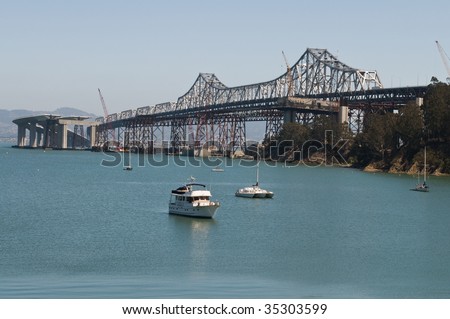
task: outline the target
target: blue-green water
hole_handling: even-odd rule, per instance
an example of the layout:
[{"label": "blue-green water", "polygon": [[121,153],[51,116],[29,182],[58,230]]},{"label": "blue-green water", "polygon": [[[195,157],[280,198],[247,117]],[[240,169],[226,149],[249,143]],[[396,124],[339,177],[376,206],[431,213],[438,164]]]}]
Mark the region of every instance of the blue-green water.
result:
[{"label": "blue-green water", "polygon": [[[77,151],[19,150],[0,144],[0,298],[450,298],[450,177],[431,177],[431,193],[421,193],[408,191],[416,182],[415,177],[366,173],[351,169],[323,167],[310,168],[303,166],[287,168],[279,164],[274,167],[262,163],[260,168],[261,186],[275,192],[273,200],[256,200],[234,197],[235,189],[255,182],[255,168],[243,166],[236,161],[222,173],[213,172],[207,165],[181,167],[174,164],[173,157],[168,157],[169,165],[160,167],[137,167],[138,155],[132,155],[133,171],[124,171],[121,167],[109,168],[100,166],[102,159],[111,160],[106,154]],[[213,221],[167,215],[169,192],[192,176],[211,186],[214,199],[222,203]]]}]

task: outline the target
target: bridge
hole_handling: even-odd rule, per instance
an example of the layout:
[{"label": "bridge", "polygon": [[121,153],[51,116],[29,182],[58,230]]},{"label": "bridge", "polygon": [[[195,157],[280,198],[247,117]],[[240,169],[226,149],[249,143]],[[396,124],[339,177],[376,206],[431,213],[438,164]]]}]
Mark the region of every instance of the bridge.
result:
[{"label": "bridge", "polygon": [[270,138],[278,133],[283,123],[294,122],[310,125],[320,116],[331,116],[354,132],[361,132],[364,115],[371,112],[388,112],[397,109],[411,101],[420,103],[428,87],[423,86],[396,88],[384,88],[376,71],[370,71],[353,68],[340,61],[326,49],[318,49],[308,48],[294,65],[288,66],[286,72],[274,80],[235,87],[227,87],[213,73],[200,73],[191,88],[175,102],[168,102],[129,110],[96,119],[97,126],[90,142],[98,148],[121,145],[130,148],[138,148],[145,152],[151,152],[155,146],[169,147],[176,151],[187,148],[200,149],[213,146],[228,151],[246,148],[246,123],[253,121],[265,121],[265,138]]},{"label": "bridge", "polygon": [[[77,116],[63,117],[58,115],[46,114],[19,118],[12,121],[18,126],[17,147],[37,148],[39,147],[57,149],[80,149],[91,148],[96,145],[95,138],[95,129],[99,123],[86,120],[90,117],[82,116]],[[29,133],[27,135],[27,129]]]},{"label": "bridge", "polygon": [[163,142],[165,129],[170,130],[168,141],[171,147],[178,149],[188,147],[196,148],[212,143],[228,149],[245,148],[246,134],[246,123],[250,121],[262,121],[266,123],[265,137],[270,138],[278,133],[283,123],[292,122],[311,124],[318,115],[332,116],[355,132],[361,132],[364,114],[368,112],[380,112],[392,111],[411,101],[420,102],[428,87],[384,88],[376,71],[370,71],[353,68],[341,62],[326,49],[316,49],[308,48],[296,63],[280,76],[270,81],[235,87],[227,87],[213,73],[200,73],[191,88],[175,102],[169,102],[125,111],[102,118],[97,119],[100,123],[97,129],[97,142],[102,146],[115,139],[122,142],[125,147],[138,147],[151,150],[157,142]]}]

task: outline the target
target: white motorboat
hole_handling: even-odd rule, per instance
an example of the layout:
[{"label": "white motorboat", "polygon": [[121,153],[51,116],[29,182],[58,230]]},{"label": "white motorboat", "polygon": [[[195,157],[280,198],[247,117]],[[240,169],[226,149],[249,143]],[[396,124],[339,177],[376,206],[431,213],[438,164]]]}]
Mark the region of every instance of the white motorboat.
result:
[{"label": "white motorboat", "polygon": [[191,182],[174,190],[172,190],[169,205],[169,214],[181,215],[185,216],[207,218],[213,218],[216,211],[220,206],[220,202],[214,202],[210,200],[211,196],[211,192],[207,190],[205,185]]},{"label": "white motorboat", "polygon": [[217,172],[224,172],[224,169],[219,166],[216,166],[216,167],[212,169],[212,171]]},{"label": "white motorboat", "polygon": [[256,184],[255,184],[251,186],[242,188],[237,190],[235,194],[235,196],[241,197],[252,198],[272,198],[274,195],[274,193],[270,191],[263,189],[262,190],[259,186],[259,164],[258,162],[257,167]]}]

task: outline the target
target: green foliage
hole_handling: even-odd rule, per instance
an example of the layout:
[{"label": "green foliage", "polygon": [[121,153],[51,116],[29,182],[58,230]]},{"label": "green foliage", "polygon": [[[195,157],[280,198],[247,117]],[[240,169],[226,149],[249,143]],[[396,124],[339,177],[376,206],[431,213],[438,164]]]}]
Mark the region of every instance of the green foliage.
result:
[{"label": "green foliage", "polygon": [[422,107],[413,102],[401,108],[398,113],[370,114],[365,117],[363,133],[356,135],[351,154],[357,164],[364,166],[370,163],[381,163],[387,170],[394,159],[400,158],[407,164],[423,162],[422,154],[424,146],[428,145],[430,169],[433,171],[438,169],[442,172],[450,172],[450,162],[448,158],[450,150],[450,86],[442,83],[436,83],[430,87],[424,99],[424,103]]},{"label": "green foliage", "polygon": [[418,152],[420,148],[423,143],[423,136],[424,126],[423,115],[420,106],[413,102],[400,109],[398,116],[397,124],[395,128],[397,132],[400,139],[401,147],[403,147],[405,156],[410,160],[414,154]]},{"label": "green foliage", "polygon": [[424,99],[423,109],[427,138],[441,140],[448,140],[450,137],[450,86],[442,83],[439,83],[430,87]]},{"label": "green foliage", "polygon": [[312,126],[310,133],[309,138],[312,139],[319,141],[325,141],[326,137],[326,132],[331,130],[332,131],[338,136],[340,135],[339,132],[340,131],[339,126],[335,118],[328,116],[322,115],[318,115],[315,119]]},{"label": "green foliage", "polygon": [[363,132],[358,135],[355,140],[355,152],[358,159],[358,162],[364,165],[373,161],[386,160],[388,155],[392,153],[396,146],[396,133],[395,129],[397,121],[397,115],[392,113],[382,114],[368,114],[364,120],[364,127]]},{"label": "green foliage", "polygon": [[292,141],[294,146],[300,146],[308,139],[310,135],[310,131],[308,127],[297,123],[285,123],[276,139],[281,143]]},{"label": "green foliage", "polygon": [[[339,155],[343,155],[346,161],[362,167],[375,162],[377,167],[388,169],[393,165],[407,171],[415,163],[423,163],[423,148],[427,145],[429,168],[431,172],[437,170],[443,173],[450,173],[450,85],[438,82],[430,85],[422,107],[413,102],[399,109],[397,113],[387,112],[375,114],[367,114],[364,118],[363,131],[355,136],[346,127],[341,127],[333,117],[322,115],[316,115],[312,125],[304,125],[296,123],[285,123],[280,132],[275,138],[279,143],[272,142],[271,146],[277,150],[278,154],[273,159],[289,156],[293,154],[295,159],[306,158],[301,152],[311,146],[316,151],[320,152],[326,150],[327,156],[336,152],[336,148],[332,149],[330,143],[335,143],[340,139],[345,139],[344,147],[339,150]],[[334,141],[328,141],[327,131],[332,131]]]},{"label": "green foliage", "polygon": [[[271,153],[270,155],[272,159],[288,158],[296,160],[311,158],[312,153],[325,151],[324,147],[326,147],[328,152],[327,154],[331,156],[335,156],[334,152],[336,148],[345,153],[346,149],[340,150],[341,144],[333,150],[332,147],[335,146],[341,136],[350,136],[349,132],[343,133],[343,128],[337,123],[336,118],[324,115],[317,115],[312,125],[305,125],[297,123],[285,123],[277,136],[273,140],[270,145]],[[272,153],[275,148],[277,150],[277,154]]]}]

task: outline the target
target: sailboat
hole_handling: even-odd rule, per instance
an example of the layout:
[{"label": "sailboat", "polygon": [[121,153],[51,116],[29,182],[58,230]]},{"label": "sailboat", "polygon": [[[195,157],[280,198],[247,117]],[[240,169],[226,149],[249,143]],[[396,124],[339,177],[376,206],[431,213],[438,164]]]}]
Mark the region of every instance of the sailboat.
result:
[{"label": "sailboat", "polygon": [[219,165],[218,165],[214,168],[212,168],[212,171],[215,172],[224,172],[224,169]]},{"label": "sailboat", "polygon": [[418,182],[414,189],[413,187],[411,190],[414,191],[425,192],[429,192],[429,187],[427,183],[426,182],[426,170],[427,166],[426,161],[426,148],[425,146],[424,153],[424,162],[423,177],[423,181],[421,184],[420,179],[420,173],[418,173]]},{"label": "sailboat", "polygon": [[239,197],[254,198],[271,198],[275,195],[274,194],[273,192],[262,189],[259,186],[259,161],[257,164],[256,182],[257,183],[251,186],[242,188],[237,190],[235,194],[235,196]]}]

